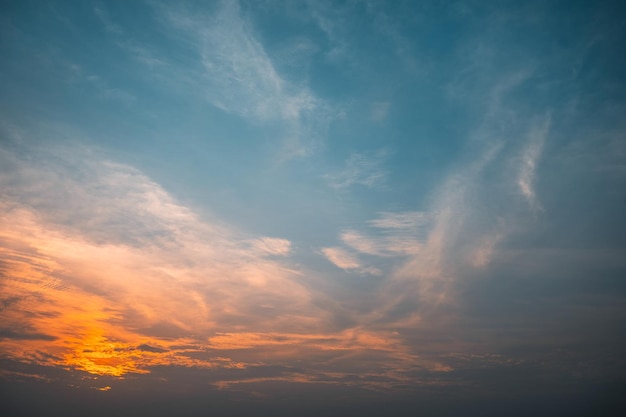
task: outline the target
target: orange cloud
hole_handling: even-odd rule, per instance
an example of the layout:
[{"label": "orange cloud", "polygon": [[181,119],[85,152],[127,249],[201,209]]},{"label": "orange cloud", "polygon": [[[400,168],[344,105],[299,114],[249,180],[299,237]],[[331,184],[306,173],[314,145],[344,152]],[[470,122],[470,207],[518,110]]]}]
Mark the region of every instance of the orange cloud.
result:
[{"label": "orange cloud", "polygon": [[[173,200],[163,189],[132,168],[121,165],[92,161],[93,177],[53,172],[46,175],[29,166],[36,187],[23,184],[0,195],[0,239],[2,323],[0,353],[11,360],[117,378],[150,374],[158,367],[180,367],[234,371],[227,378],[223,374],[213,382],[224,387],[247,380],[235,371],[255,367],[279,366],[289,371],[271,377],[289,381],[342,381],[348,374],[357,381],[367,376],[381,386],[407,377],[402,373],[410,369],[436,369],[432,363],[416,355],[396,332],[367,326],[368,315],[356,315],[351,329],[334,327],[332,313],[324,309],[327,295],[315,293],[304,284],[308,277],[290,264],[291,242],[282,238],[254,237],[206,221]],[[53,190],[72,189],[72,194],[59,198]]]}]

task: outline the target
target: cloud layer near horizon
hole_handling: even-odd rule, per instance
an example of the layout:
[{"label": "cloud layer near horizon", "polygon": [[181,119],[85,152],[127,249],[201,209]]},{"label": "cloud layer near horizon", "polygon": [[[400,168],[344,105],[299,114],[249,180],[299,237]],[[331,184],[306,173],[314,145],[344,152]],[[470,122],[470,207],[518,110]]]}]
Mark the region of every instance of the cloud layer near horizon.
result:
[{"label": "cloud layer near horizon", "polygon": [[[3,351],[12,357],[49,366],[67,366],[101,375],[121,376],[127,373],[147,373],[154,366],[176,366],[237,369],[278,363],[293,366],[307,355],[307,370],[317,369],[315,378],[322,378],[324,366],[331,358],[368,352],[373,357],[357,366],[367,369],[373,362],[420,363],[392,332],[358,326],[336,330],[328,313],[316,305],[329,295],[316,294],[305,286],[308,277],[281,259],[291,251],[288,239],[245,236],[222,225],[206,223],[188,209],[176,203],[162,188],[129,166],[95,159],[93,154],[72,152],[69,160],[66,148],[59,148],[33,163],[3,151],[3,161],[13,174],[3,173],[3,214],[2,234],[4,329]],[[303,371],[291,370],[273,378],[305,381],[314,377]],[[225,386],[237,380],[220,382]]]}]

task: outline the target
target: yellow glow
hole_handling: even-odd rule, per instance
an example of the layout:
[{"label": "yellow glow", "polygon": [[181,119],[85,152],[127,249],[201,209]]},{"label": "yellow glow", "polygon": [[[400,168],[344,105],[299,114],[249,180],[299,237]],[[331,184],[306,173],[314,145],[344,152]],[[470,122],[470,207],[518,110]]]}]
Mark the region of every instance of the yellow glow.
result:
[{"label": "yellow glow", "polygon": [[132,348],[126,344],[118,342],[113,342],[100,335],[94,335],[85,339],[74,341],[75,347],[68,353],[64,357],[64,364],[72,368],[83,370],[95,375],[121,376],[130,372],[135,373],[148,373],[148,371],[137,368],[137,357],[129,351]]}]

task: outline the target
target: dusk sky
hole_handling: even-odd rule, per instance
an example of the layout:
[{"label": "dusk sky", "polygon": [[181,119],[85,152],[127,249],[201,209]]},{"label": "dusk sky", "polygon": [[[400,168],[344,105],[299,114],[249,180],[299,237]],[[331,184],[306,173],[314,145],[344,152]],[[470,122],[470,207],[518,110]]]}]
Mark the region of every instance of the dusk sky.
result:
[{"label": "dusk sky", "polygon": [[4,1],[0,4],[0,413],[4,416],[250,416],[494,416],[619,415],[626,406],[626,9],[621,1],[373,1],[272,0],[244,1]]}]

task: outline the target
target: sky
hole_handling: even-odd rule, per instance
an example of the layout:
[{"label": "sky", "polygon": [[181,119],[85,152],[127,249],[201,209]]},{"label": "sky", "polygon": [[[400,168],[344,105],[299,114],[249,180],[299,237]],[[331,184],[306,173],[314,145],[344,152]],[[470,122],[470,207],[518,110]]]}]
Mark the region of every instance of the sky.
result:
[{"label": "sky", "polygon": [[0,7],[0,409],[5,416],[56,415],[140,415],[397,416],[606,415],[626,406],[626,118],[626,10],[620,1],[376,1],[372,0],[144,1],[7,1]]}]

